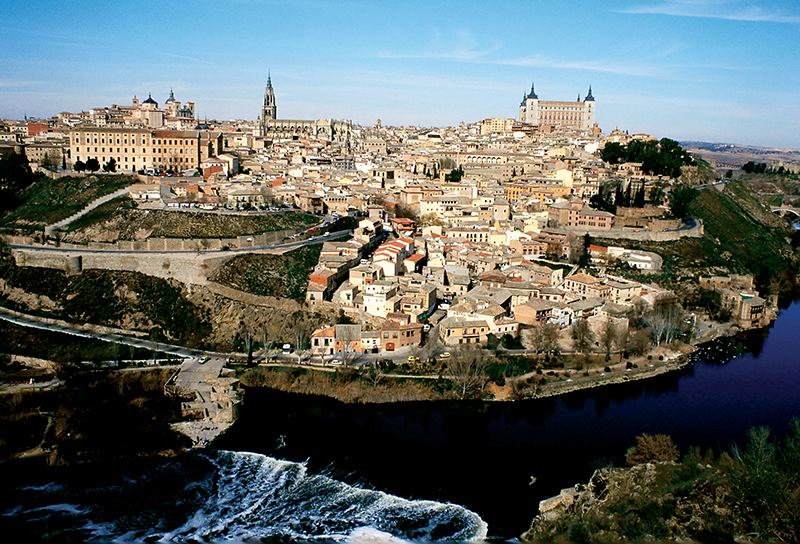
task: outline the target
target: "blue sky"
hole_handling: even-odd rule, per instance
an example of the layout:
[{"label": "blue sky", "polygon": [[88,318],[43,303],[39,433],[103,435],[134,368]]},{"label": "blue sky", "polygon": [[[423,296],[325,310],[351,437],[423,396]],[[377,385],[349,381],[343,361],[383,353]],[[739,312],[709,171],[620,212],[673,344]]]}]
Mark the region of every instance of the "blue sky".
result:
[{"label": "blue sky", "polygon": [[338,118],[366,124],[440,126],[476,121],[490,117],[517,117],[519,100],[534,80],[540,100],[574,100],[592,86],[597,106],[596,120],[606,134],[614,128],[672,138],[800,148],[800,5],[796,1],[674,0],[540,2],[419,1],[301,0],[165,0],[160,2],[14,1],[5,7],[0,24],[0,117],[46,116],[113,104],[129,104],[134,95],[163,103],[172,87],[178,100],[194,100],[200,117],[256,119],[269,70],[273,79],[280,118]]}]

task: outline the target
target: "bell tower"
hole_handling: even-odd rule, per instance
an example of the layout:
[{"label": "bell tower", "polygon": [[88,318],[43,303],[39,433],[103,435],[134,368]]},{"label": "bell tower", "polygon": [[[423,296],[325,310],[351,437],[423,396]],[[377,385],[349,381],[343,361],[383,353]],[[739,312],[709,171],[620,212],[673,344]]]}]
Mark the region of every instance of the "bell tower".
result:
[{"label": "bell tower", "polygon": [[277,108],[275,100],[274,90],[271,81],[271,75],[268,75],[268,79],[265,91],[261,117],[264,122],[277,119]]}]

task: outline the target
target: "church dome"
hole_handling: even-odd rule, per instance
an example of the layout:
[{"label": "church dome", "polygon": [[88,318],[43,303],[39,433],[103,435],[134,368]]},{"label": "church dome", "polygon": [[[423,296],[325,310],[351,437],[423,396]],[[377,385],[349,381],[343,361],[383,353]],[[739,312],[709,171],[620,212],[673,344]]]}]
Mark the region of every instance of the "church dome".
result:
[{"label": "church dome", "polygon": [[157,102],[153,100],[150,94],[149,93],[148,99],[145,100],[141,103],[144,104],[153,104],[157,106]]}]

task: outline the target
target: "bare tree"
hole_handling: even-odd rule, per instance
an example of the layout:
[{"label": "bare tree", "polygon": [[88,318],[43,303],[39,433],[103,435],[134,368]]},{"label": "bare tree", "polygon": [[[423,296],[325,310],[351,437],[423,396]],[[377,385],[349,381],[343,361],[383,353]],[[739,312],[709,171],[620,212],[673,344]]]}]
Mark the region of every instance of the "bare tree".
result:
[{"label": "bare tree", "polygon": [[365,374],[365,376],[373,386],[377,386],[385,378],[385,374],[382,369],[377,362],[369,367]]},{"label": "bare tree", "polygon": [[599,339],[600,345],[604,350],[606,354],[606,361],[610,360],[610,355],[618,334],[618,330],[611,317],[607,317],[605,322],[602,327]]},{"label": "bare tree", "polygon": [[643,316],[644,322],[651,328],[655,345],[658,346],[663,342],[668,343],[674,340],[680,329],[683,311],[677,301],[672,297],[663,297],[657,300],[652,310]]},{"label": "bare tree", "polygon": [[[309,331],[310,325],[305,319],[297,319],[293,326],[293,333],[295,341],[295,347],[298,352],[302,350],[306,342],[309,338]],[[298,314],[294,314],[296,318]]]},{"label": "bare tree", "polygon": [[265,363],[269,363],[270,359],[277,354],[277,350],[273,348],[274,342],[270,341],[268,337],[266,323],[263,326],[263,335],[264,355]]},{"label": "bare tree", "polygon": [[335,326],[335,336],[337,340],[341,341],[343,345],[342,354],[343,363],[348,366],[352,363],[356,353],[355,348],[357,343],[360,343],[361,335],[361,326],[357,324],[340,324]]},{"label": "bare tree", "polygon": [[623,355],[625,351],[626,351],[631,340],[631,335],[629,327],[625,323],[621,323],[617,328],[617,334],[614,340],[615,345],[620,354],[620,362],[622,361]]},{"label": "bare tree", "polygon": [[644,353],[647,348],[650,344],[651,340],[649,333],[643,329],[639,329],[636,333],[632,335],[629,341],[629,346],[631,350],[635,353],[640,355]]},{"label": "bare tree", "polygon": [[552,323],[544,323],[532,329],[525,330],[524,341],[526,346],[535,351],[537,358],[540,353],[549,351],[556,348],[558,345],[559,325]]},{"label": "bare tree", "polygon": [[476,390],[481,388],[485,385],[487,380],[486,371],[486,360],[484,351],[477,347],[472,348],[462,348],[453,352],[447,363],[447,377],[452,380],[459,392],[461,400],[465,398]]},{"label": "bare tree", "polygon": [[571,334],[575,348],[581,353],[586,353],[595,341],[595,335],[586,319],[578,319],[573,324]]},{"label": "bare tree", "polygon": [[441,216],[435,213],[428,213],[423,216],[420,221],[419,226],[423,227],[426,226],[445,226],[445,223]]}]

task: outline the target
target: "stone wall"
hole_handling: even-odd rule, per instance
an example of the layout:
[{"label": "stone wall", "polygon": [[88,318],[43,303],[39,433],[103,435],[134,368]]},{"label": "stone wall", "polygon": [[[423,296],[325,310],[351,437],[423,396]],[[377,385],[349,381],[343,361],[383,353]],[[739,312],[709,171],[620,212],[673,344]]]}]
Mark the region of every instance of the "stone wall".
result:
[{"label": "stone wall", "polygon": [[[620,228],[613,228],[609,230],[592,230],[576,228],[559,228],[554,230],[566,233],[570,232],[581,236],[588,233],[591,236],[600,238],[621,239],[662,242],[667,241],[674,241],[684,237],[702,238],[704,234],[704,228],[703,223],[700,219],[695,219],[696,223],[695,228],[665,231],[658,232],[642,229]],[[639,229],[639,233],[634,231]]]},{"label": "stone wall", "polygon": [[234,255],[206,258],[201,254],[187,253],[165,254],[145,254],[110,252],[86,253],[79,255],[58,251],[13,249],[12,253],[18,266],[49,268],[63,271],[69,274],[75,274],[87,269],[100,269],[138,272],[165,279],[175,279],[184,283],[202,285],[207,283],[207,277],[227,260],[231,259]]},{"label": "stone wall", "polygon": [[[122,240],[111,243],[99,242],[91,242],[87,244],[59,243],[57,247],[65,249],[93,249],[107,251],[190,251],[219,250],[224,247],[244,249],[258,247],[277,242],[300,231],[296,229],[285,229],[278,231],[270,232],[257,235],[245,235],[234,238],[191,238],[187,239],[179,238],[149,238],[145,240],[132,241]],[[42,246],[41,242],[31,236],[23,236],[0,234],[0,239],[8,244]],[[55,246],[51,241],[49,245]]]}]

